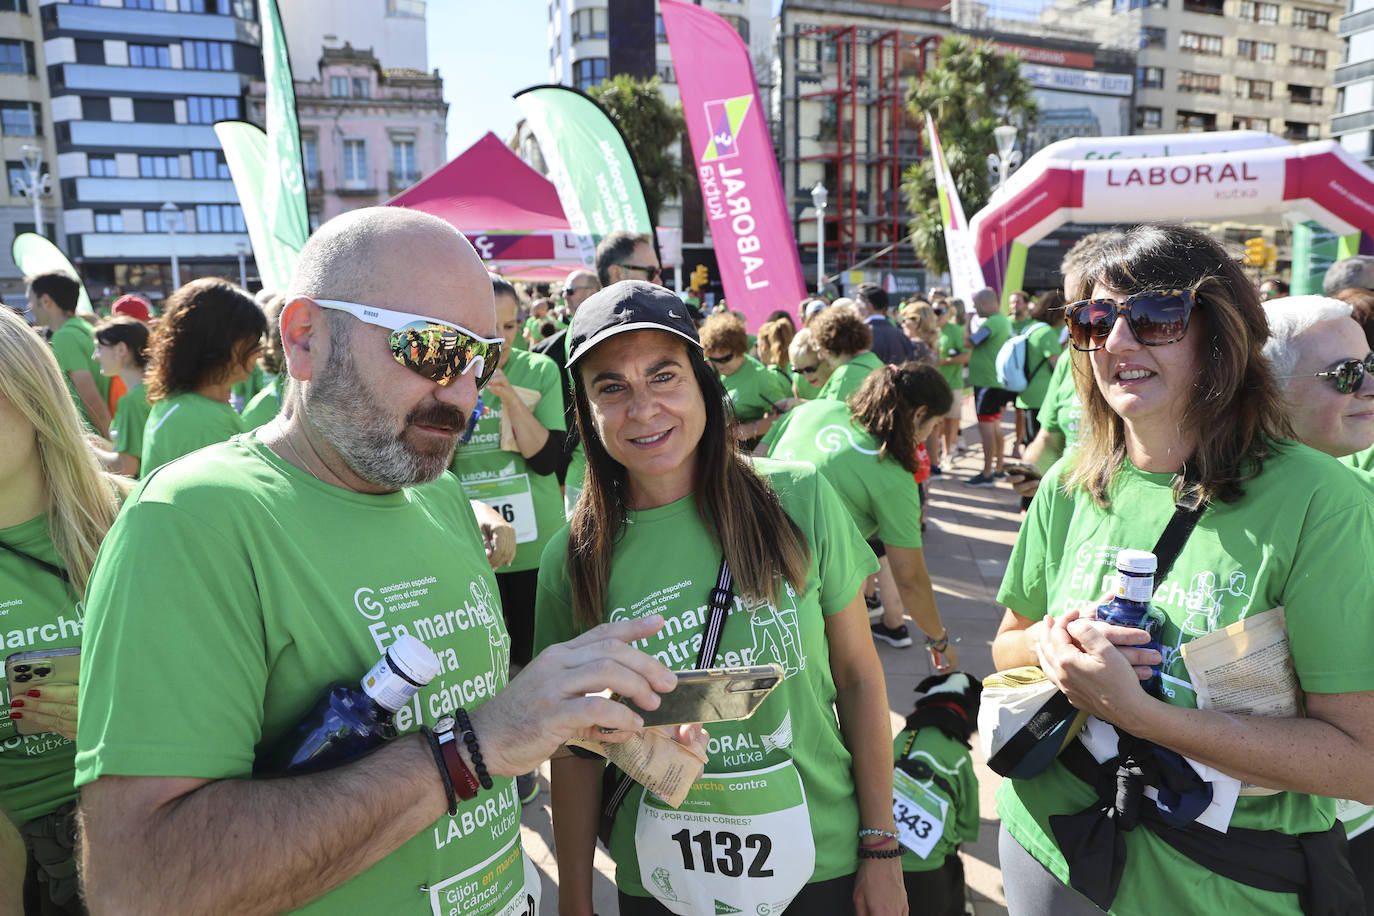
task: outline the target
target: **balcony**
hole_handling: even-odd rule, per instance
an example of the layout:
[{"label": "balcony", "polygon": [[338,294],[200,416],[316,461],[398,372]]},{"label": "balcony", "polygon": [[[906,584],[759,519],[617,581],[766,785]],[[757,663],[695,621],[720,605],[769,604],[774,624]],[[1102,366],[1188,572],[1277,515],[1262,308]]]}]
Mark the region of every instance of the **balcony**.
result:
[{"label": "balcony", "polygon": [[1290,105],[1309,105],[1318,106],[1323,103],[1323,95],[1320,87],[1306,87],[1289,84],[1290,93],[1289,98]]},{"label": "balcony", "polygon": [[1183,7],[1184,11],[1219,16],[1223,16],[1223,0],[1184,0]]},{"label": "balcony", "polygon": [[54,5],[57,28],[70,32],[95,33],[110,38],[138,39],[150,37],[181,39],[186,37],[232,41],[246,41],[245,24],[231,16],[128,9],[106,6],[92,6],[63,3]]},{"label": "balcony", "polygon": [[181,95],[237,96],[241,95],[240,76],[235,72],[74,64],[68,63],[50,69],[61,71],[54,75],[54,83],[67,91],[75,93],[84,90],[95,92],[129,93],[172,92]]},{"label": "balcony", "polygon": [[219,142],[212,126],[206,125],[119,122],[74,121],[66,122],[70,132],[70,143],[77,147],[131,148],[144,151],[171,147],[178,150],[197,149],[219,149]]},{"label": "balcony", "polygon": [[94,201],[124,204],[145,204],[158,205],[170,199],[185,205],[204,203],[238,203],[238,198],[231,181],[215,179],[178,179],[77,177],[71,180],[75,183],[75,199],[84,202]]}]

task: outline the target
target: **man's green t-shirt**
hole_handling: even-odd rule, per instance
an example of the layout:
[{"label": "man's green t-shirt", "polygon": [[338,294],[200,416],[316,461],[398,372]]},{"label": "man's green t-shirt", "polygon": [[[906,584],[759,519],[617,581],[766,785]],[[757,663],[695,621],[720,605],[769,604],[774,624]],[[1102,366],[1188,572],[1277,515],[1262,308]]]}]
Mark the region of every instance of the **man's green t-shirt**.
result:
[{"label": "man's green t-shirt", "polygon": [[[461,706],[474,709],[506,685],[510,648],[494,581],[468,499],[450,473],[429,484],[380,495],[361,494],[326,484],[278,457],[250,433],[154,472],[135,490],[102,546],[87,594],[76,783],[82,785],[105,775],[248,779],[259,753],[284,737],[331,684],[357,682],[402,632],[419,638],[438,654],[442,671],[394,716],[398,732],[408,734]],[[461,911],[492,916],[525,892],[514,781],[498,778],[495,787],[440,818],[363,873],[300,909],[308,913],[447,913],[468,885],[493,892],[488,902]]]},{"label": "man's green t-shirt", "polygon": [[842,402],[859,389],[872,371],[886,365],[871,351],[864,351],[834,371],[816,396],[816,399],[830,399]]},{"label": "man's green t-shirt", "polygon": [[[905,729],[894,738],[894,758],[899,761],[915,761],[929,768],[932,777],[916,780],[924,790],[947,805],[943,813],[943,830],[939,839],[924,858],[908,848],[903,846],[902,871],[915,872],[929,871],[942,867],[947,857],[956,853],[960,844],[977,840],[980,825],[979,786],[968,747],[936,727],[927,726],[913,733]],[[942,817],[941,807],[921,798],[931,810],[927,814]]]},{"label": "man's green t-shirt", "polygon": [[968,363],[968,377],[970,385],[981,388],[999,387],[995,364],[996,357],[1001,347],[1012,335],[1010,321],[1006,315],[999,312],[982,319],[983,323],[977,333],[988,332],[984,338],[973,345]]},{"label": "man's green t-shirt", "polygon": [[70,372],[86,370],[90,372],[102,401],[108,401],[111,379],[102,375],[99,364],[94,358],[95,335],[93,327],[81,316],[73,316],[52,332],[50,344],[70,394],[80,414],[87,424],[95,427],[71,379]]},{"label": "man's green t-shirt", "polygon": [[[1368,620],[1374,589],[1367,567],[1332,544],[1374,544],[1374,500],[1364,488],[1349,486],[1348,470],[1330,457],[1295,443],[1281,443],[1279,453],[1264,462],[1262,474],[1244,483],[1245,495],[1234,503],[1214,503],[1204,511],[1165,581],[1156,583],[1152,606],[1166,617],[1161,634],[1165,702],[1192,708],[1197,703],[1179,646],[1254,614],[1284,605],[1292,660],[1301,687],[1308,693],[1343,693],[1374,690],[1374,631]],[[1048,472],[1024,520],[997,601],[1031,620],[1076,609],[1090,613],[1113,579],[1115,554],[1123,548],[1150,550],[1174,512],[1172,475],[1142,472],[1127,462],[1118,472],[1109,510],[1062,490],[1068,459]],[[1299,914],[1297,896],[1257,890],[1211,874],[1175,851],[1149,829],[1124,832],[1129,861],[1111,912],[1123,914],[1198,913]],[[1051,815],[1076,813],[1092,803],[1096,794],[1058,763],[1031,780],[1004,780],[997,795],[999,815],[1013,837],[1063,882],[1068,870],[1048,825]],[[1329,829],[1335,817],[1336,802],[1295,791],[1238,799],[1231,825],[1294,834]]]},{"label": "man's green t-shirt", "polygon": [[1062,352],[1058,330],[1040,322],[1031,332],[1026,340],[1026,361],[1025,370],[1029,384],[1017,397],[1015,405],[1023,409],[1041,409],[1050,386],[1055,366],[1050,364],[1050,358],[1059,356]]},{"label": "man's green t-shirt", "polygon": [[285,372],[271,377],[266,386],[249,400],[241,414],[241,420],[245,431],[255,429],[275,418],[279,412],[283,401],[284,388],[289,377]]},{"label": "man's green t-shirt", "polygon": [[110,439],[113,444],[114,452],[142,458],[145,428],[152,406],[147,399],[147,389],[145,384],[141,382],[119,399],[110,427]]},{"label": "man's green t-shirt", "polygon": [[[836,692],[830,669],[824,619],[843,610],[859,594],[863,579],[878,566],[830,484],[809,466],[758,459],[756,467],[777,492],[785,511],[801,530],[811,552],[806,588],[799,594],[785,581],[777,604],[738,597],[723,629],[716,664],[727,666],[776,663],[785,668],[786,678],[747,721],[711,723],[707,774],[676,813],[645,800],[643,787],[633,784],[616,818],[610,844],[619,890],[634,896],[646,896],[648,880],[638,855],[651,848],[637,826],[664,841],[684,817],[705,826],[714,815],[734,821],[721,810],[752,796],[766,806],[776,801],[767,792],[799,774],[805,801],[769,818],[789,828],[781,832],[768,829],[744,856],[761,870],[784,869],[802,859],[814,840],[814,870],[806,880],[814,882],[851,874],[857,869],[856,836],[860,826],[849,752],[840,733],[834,707]],[[612,558],[605,617],[616,621],[661,613],[666,623],[658,633],[633,645],[676,670],[695,668],[711,590],[715,587],[721,561],[719,541],[698,515],[695,494],[661,507],[630,512]],[[535,651],[576,636],[567,571],[568,534],[566,527],[549,543],[540,566]],[[702,791],[723,785],[712,774],[746,774],[770,785],[764,794]],[[649,857],[654,885],[675,887],[683,859]],[[712,912],[710,900],[698,901],[692,912]],[[744,778],[730,785],[748,787]]]},{"label": "man's green t-shirt", "polygon": [[739,422],[752,423],[767,414],[777,412],[773,405],[791,396],[790,387],[779,374],[770,371],[756,358],[746,355],[742,364],[733,374],[720,376]]},{"label": "man's green t-shirt", "polygon": [[1009,324],[1011,328],[1011,332],[1013,336],[1021,333],[1032,323],[1033,319],[1026,318],[1018,320],[1012,319],[1008,316]]},{"label": "man's green t-shirt", "polygon": [[817,400],[799,406],[781,417],[763,438],[769,457],[790,461],[804,461],[816,466],[835,488],[864,538],[876,537],[892,547],[921,547],[919,487],[913,476],[892,459],[878,456],[882,443],[851,419],[848,406],[841,401]]},{"label": "man's green t-shirt", "polygon": [[[941,360],[955,356],[966,351],[963,326],[951,321],[940,327],[938,344],[939,350],[938,356]],[[958,392],[965,387],[965,364],[939,365],[939,370],[952,391]]]},{"label": "man's green t-shirt", "polygon": [[[555,474],[535,474],[521,452],[500,449],[500,430],[503,413],[502,400],[489,389],[482,393],[484,410],[469,440],[458,447],[451,467],[471,499],[480,500],[503,514],[514,526],[518,548],[512,564],[501,571],[520,571],[538,568],[544,545],[564,523],[562,498]],[[551,358],[523,351],[512,351],[503,372],[512,385],[540,393],[532,409],[535,417],[546,429],[562,431],[565,427],[560,373]]]},{"label": "man's green t-shirt", "polygon": [[193,392],[183,392],[153,404],[145,427],[140,476],[146,476],[155,468],[207,445],[224,441],[245,431],[241,417],[228,403],[214,400]]},{"label": "man's green t-shirt", "polygon": [[1063,454],[1067,454],[1077,444],[1082,420],[1082,404],[1078,396],[1072,369],[1072,353],[1065,350],[1054,367],[1049,389],[1040,410],[1039,418],[1042,428],[1063,438]]},{"label": "man's green t-shirt", "polygon": [[[0,548],[0,636],[4,641],[4,655],[81,646],[83,614],[81,604],[63,581],[43,567]],[[77,796],[73,782],[75,743],[55,733],[18,736],[15,722],[9,718],[8,682],[0,678],[0,690],[4,691],[3,717],[0,721],[0,810],[21,825],[50,813]],[[55,566],[63,565],[50,537],[48,516],[42,515],[15,526],[0,529],[0,542]]]}]

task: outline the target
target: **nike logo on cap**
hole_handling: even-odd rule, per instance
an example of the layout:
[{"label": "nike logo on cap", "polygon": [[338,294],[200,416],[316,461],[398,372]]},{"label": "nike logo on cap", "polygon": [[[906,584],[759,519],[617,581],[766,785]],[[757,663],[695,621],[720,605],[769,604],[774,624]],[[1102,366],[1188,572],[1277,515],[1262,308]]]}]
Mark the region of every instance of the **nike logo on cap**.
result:
[{"label": "nike logo on cap", "polygon": [[682,316],[679,315],[669,310],[668,314],[670,318],[677,320],[682,320]]}]

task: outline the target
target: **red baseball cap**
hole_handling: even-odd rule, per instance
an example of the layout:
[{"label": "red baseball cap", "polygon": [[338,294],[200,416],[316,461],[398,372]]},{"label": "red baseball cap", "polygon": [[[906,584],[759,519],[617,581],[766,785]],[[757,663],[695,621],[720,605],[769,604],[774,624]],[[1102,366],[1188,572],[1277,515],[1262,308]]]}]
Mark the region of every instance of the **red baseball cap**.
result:
[{"label": "red baseball cap", "polygon": [[111,308],[112,315],[122,315],[134,318],[143,322],[148,322],[151,318],[151,310],[149,302],[142,297],[134,294],[125,294],[116,299]]}]

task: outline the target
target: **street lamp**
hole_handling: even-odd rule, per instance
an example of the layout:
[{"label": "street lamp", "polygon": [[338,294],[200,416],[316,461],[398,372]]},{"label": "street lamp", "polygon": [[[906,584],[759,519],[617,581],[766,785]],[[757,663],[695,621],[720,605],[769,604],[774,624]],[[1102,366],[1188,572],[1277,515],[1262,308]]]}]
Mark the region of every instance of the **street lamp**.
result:
[{"label": "street lamp", "polygon": [[247,245],[242,242],[237,242],[236,247],[239,267],[240,281],[240,286],[245,290],[247,289],[246,276],[246,263]]},{"label": "street lamp", "polygon": [[1004,124],[994,128],[993,133],[998,153],[988,155],[987,162],[990,168],[997,171],[999,178],[997,188],[999,193],[1003,190],[1010,170],[1016,167],[1021,161],[1021,152],[1013,149],[1018,132],[1016,127]]},{"label": "street lamp", "polygon": [[828,199],[828,191],[823,182],[818,181],[810,192],[816,213],[817,227],[817,295],[824,295],[824,245],[825,241],[824,222],[824,216]]},{"label": "street lamp", "polygon": [[23,161],[27,174],[28,186],[15,188],[21,196],[29,197],[32,203],[35,231],[38,235],[43,235],[43,224],[40,198],[50,194],[50,174],[40,174],[42,151],[40,147],[26,144],[23,148]]},{"label": "street lamp", "polygon": [[176,251],[176,217],[180,215],[180,209],[171,202],[164,202],[159,211],[165,215],[168,229],[171,260],[172,282],[171,290],[175,291],[180,286],[178,257]]}]

